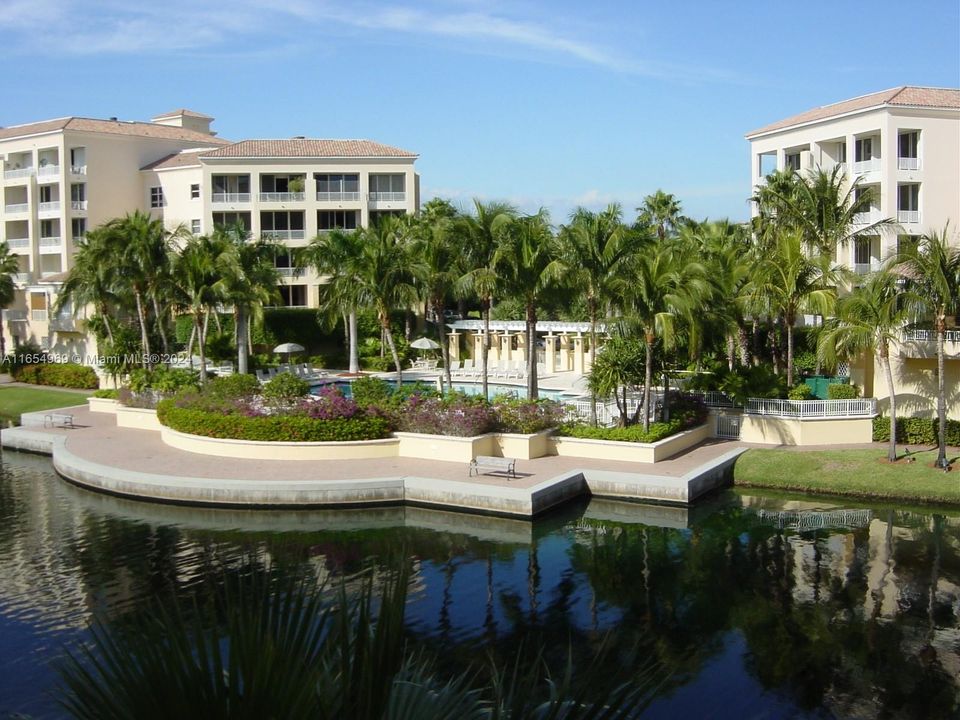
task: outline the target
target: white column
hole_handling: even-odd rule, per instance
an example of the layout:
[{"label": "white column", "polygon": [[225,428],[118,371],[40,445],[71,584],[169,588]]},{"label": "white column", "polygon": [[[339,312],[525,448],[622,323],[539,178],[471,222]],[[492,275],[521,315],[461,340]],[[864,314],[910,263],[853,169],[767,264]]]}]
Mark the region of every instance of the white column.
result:
[{"label": "white column", "polygon": [[545,338],[545,367],[546,373],[551,374],[555,373],[557,369],[556,344],[557,337],[550,331]]}]

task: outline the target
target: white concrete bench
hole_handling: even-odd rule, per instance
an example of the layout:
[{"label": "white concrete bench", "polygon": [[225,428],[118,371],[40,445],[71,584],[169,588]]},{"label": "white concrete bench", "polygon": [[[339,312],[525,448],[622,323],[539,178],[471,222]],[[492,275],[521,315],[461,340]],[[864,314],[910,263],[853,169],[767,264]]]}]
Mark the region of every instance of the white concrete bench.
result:
[{"label": "white concrete bench", "polygon": [[74,428],[74,417],[72,414],[64,413],[49,413],[44,415],[44,427],[53,427]]},{"label": "white concrete bench", "polygon": [[479,475],[482,467],[490,472],[499,472],[506,473],[509,477],[516,478],[515,466],[516,460],[511,458],[488,456],[478,456],[470,461],[468,473],[471,478],[474,474]]}]

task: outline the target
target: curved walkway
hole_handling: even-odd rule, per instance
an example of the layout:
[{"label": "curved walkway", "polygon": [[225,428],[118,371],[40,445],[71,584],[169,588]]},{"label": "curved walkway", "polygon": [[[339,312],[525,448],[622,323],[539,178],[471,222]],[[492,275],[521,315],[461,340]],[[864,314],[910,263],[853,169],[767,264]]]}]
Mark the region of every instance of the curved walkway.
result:
[{"label": "curved walkway", "polygon": [[117,427],[114,414],[91,413],[85,406],[72,409],[76,429],[41,428],[43,413],[23,416],[24,426],[2,431],[3,447],[52,454],[55,469],[69,481],[88,488],[139,499],[189,504],[258,507],[304,507],[412,503],[466,510],[529,517],[574,496],[588,492],[605,496],[686,504],[721,483],[741,449],[737,443],[707,443],[677,457],[655,465],[551,456],[517,462],[518,479],[490,475],[468,478],[466,463],[406,458],[320,461],[223,459],[175,449],[164,444],[158,432]]}]

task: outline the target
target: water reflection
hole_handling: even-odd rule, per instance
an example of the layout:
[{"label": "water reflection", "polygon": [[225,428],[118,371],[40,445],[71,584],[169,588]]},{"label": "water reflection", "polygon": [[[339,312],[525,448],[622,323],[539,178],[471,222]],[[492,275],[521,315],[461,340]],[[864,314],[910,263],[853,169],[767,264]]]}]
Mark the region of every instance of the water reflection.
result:
[{"label": "water reflection", "polygon": [[627,678],[641,665],[624,659],[636,648],[670,670],[670,678],[646,713],[650,718],[713,713],[734,717],[948,717],[957,711],[960,659],[960,516],[951,512],[883,507],[858,507],[772,495],[732,493],[692,510],[597,499],[530,522],[410,508],[300,512],[202,510],[137,503],[81,491],[57,480],[45,458],[7,452],[0,477],[0,718],[14,711],[55,718],[55,707],[46,693],[55,679],[48,665],[64,646],[80,641],[94,615],[117,619],[142,608],[146,599],[167,592],[186,597],[214,577],[255,567],[333,578],[349,577],[363,569],[385,574],[398,547],[406,549],[415,572],[408,626],[421,643],[442,652],[450,667],[467,666],[485,651],[507,663],[532,636],[545,638],[557,656],[587,657],[605,638],[614,645],[612,672]]}]

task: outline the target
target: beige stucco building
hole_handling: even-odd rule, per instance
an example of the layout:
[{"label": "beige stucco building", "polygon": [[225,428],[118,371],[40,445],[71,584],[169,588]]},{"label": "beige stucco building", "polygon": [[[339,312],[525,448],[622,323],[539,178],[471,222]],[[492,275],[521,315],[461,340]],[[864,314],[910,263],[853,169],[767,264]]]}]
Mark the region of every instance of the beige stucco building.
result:
[{"label": "beige stucco building", "polygon": [[[331,229],[365,227],[381,213],[415,213],[419,205],[419,179],[414,169],[416,154],[367,140],[317,140],[300,137],[287,140],[249,140],[233,143],[216,137],[210,116],[182,109],[154,117],[150,122],[103,120],[73,117],[0,128],[0,157],[4,162],[0,186],[0,237],[18,257],[17,293],[13,304],[3,312],[2,332],[9,348],[30,341],[56,354],[90,357],[97,353],[93,339],[85,331],[82,308],[76,315],[69,307],[56,318],[50,315],[58,289],[71,265],[76,242],[91,228],[138,209],[159,217],[170,230],[182,226],[196,234],[211,232],[216,224],[243,223],[255,236],[270,235],[292,248],[304,245],[318,233]],[[284,279],[281,291],[286,306],[316,306],[319,277],[295,271],[289,255],[277,261]]]},{"label": "beige stucco building", "polygon": [[[751,188],[758,187],[769,172],[791,167],[800,172],[820,168],[829,170],[840,164],[847,178],[859,180],[858,188],[872,192],[872,208],[858,217],[864,226],[889,217],[896,225],[837,250],[837,260],[861,275],[874,271],[905,242],[913,242],[922,234],[942,230],[948,223],[954,243],[960,240],[960,90],[904,86],[817,108],[771,124],[745,135],[750,142]],[[905,415],[933,415],[937,385],[935,346],[929,330],[907,331],[893,352],[892,364],[901,412]],[[877,396],[881,412],[888,406],[889,393],[874,358],[867,358],[851,367],[851,380],[862,388],[865,396]],[[949,416],[960,418],[960,333],[953,331],[946,346],[947,362],[945,373]]]}]

